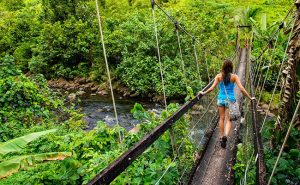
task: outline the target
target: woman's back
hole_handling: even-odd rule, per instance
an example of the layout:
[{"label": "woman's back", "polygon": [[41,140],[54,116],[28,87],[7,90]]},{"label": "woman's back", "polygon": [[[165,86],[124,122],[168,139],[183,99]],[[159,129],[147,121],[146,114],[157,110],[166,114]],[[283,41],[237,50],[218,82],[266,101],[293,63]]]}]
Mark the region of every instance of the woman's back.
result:
[{"label": "woman's back", "polygon": [[228,83],[225,85],[223,78],[222,80],[222,75],[220,75],[219,84],[219,90],[218,99],[222,100],[226,100],[228,99],[232,102],[234,102],[236,100],[234,94],[234,90],[235,84],[234,75],[230,75],[230,79]]}]

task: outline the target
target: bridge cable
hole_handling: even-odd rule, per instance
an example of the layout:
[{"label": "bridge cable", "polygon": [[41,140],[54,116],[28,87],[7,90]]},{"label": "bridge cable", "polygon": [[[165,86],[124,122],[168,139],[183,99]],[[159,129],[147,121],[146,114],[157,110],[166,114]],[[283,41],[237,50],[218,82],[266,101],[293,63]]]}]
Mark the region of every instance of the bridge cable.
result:
[{"label": "bridge cable", "polygon": [[[282,74],[283,65],[284,65],[287,52],[290,40],[291,40],[292,32],[293,34],[294,27],[296,20],[297,19],[295,19],[291,32],[290,32],[288,40],[286,46],[284,54],[282,59],[280,68],[278,74],[274,88],[272,93],[270,102],[269,103],[267,111],[271,110],[270,109],[271,104],[273,101],[276,89],[278,85],[280,76],[282,75],[281,72]],[[262,130],[266,121],[267,115],[267,113],[264,118],[263,123],[261,127],[260,132],[262,132]]]},{"label": "bridge cable", "polygon": [[[166,173],[174,162],[175,160],[178,156],[176,156],[165,171],[164,172],[162,176],[160,178],[156,183],[156,184],[159,183],[162,178]],[[199,120],[201,120],[208,111],[210,106],[211,106],[212,102],[214,102],[216,97],[216,95],[213,100],[209,103],[208,108],[205,110],[207,110],[202,116]],[[192,132],[196,126],[197,126],[200,121],[198,121],[193,127],[187,135],[186,137],[190,137],[192,133]],[[177,154],[178,153],[182,146],[185,141],[182,141],[180,144],[180,145],[178,148]],[[205,137],[203,136],[201,140]]]},{"label": "bridge cable", "polygon": [[[201,117],[197,123],[195,123],[195,124],[189,131],[186,137],[190,137],[192,133],[192,132],[204,116],[207,112],[208,112],[209,108],[214,101],[215,103],[215,99],[217,96],[217,94],[216,94],[213,99],[209,104],[207,107],[206,111]],[[163,177],[170,168],[175,161],[177,157],[178,159],[178,155],[176,155],[172,161],[168,166],[165,171],[164,171],[162,175],[155,184],[155,185],[159,185],[158,184]],[[178,153],[182,146],[185,141],[183,140],[180,144],[178,148],[177,147],[177,152],[175,153]]]},{"label": "bridge cable", "polygon": [[[178,28],[179,28],[189,36],[192,38],[195,38],[195,36],[187,31],[181,24],[167,13],[155,0],[151,0],[151,2],[157,6],[167,17],[167,18],[173,22],[175,25],[176,21],[178,24]],[[200,42],[198,40],[194,40],[198,43]]]},{"label": "bridge cable", "polygon": [[[177,39],[178,40],[180,40],[178,35],[180,34],[178,33],[179,29],[181,30],[189,36],[194,40],[195,45],[200,43],[196,38],[194,35],[189,32],[176,20],[165,11],[155,0],[151,0],[152,4],[153,2],[153,6],[155,5],[166,15],[168,19],[172,21],[175,25],[176,28]],[[208,74],[209,75],[208,67],[207,62],[207,60],[206,63],[207,66],[206,66]],[[209,81],[210,81],[210,77],[208,76]],[[181,50],[181,46],[180,45],[180,50]],[[181,59],[183,62],[182,56]],[[180,43],[178,44],[179,46],[180,44]],[[180,41],[176,41],[178,42]],[[206,60],[206,58],[204,59]],[[198,66],[198,63],[197,64]]]},{"label": "bridge cable", "polygon": [[[294,4],[292,4],[291,7],[288,12],[284,19],[282,20],[280,24],[282,24],[283,25],[285,20],[287,19],[290,14],[293,15],[290,13],[294,12],[292,11],[294,8]],[[268,47],[268,46],[269,45],[267,44],[260,54],[259,55],[255,60],[258,60],[264,53]],[[269,39],[268,43],[271,41],[271,39],[272,41],[275,35],[276,35],[279,30],[279,27],[270,39]]]},{"label": "bridge cable", "polygon": [[[258,68],[257,72],[257,76],[259,73],[259,76],[257,84],[256,83],[257,88],[255,89],[255,93],[253,94],[256,94],[257,90],[262,93],[263,86],[259,86],[261,81],[261,80],[266,79],[270,66],[273,58],[273,56],[275,52],[275,50],[277,43],[279,35],[280,32],[277,32],[277,38],[276,36],[274,47],[272,48],[271,57],[269,61],[269,65],[267,67],[267,73],[264,79],[263,76],[262,70],[261,72],[259,68]],[[268,60],[267,57],[265,61],[264,59],[264,62],[262,66],[263,67],[265,67],[265,65]],[[264,85],[264,80],[263,83],[262,85]],[[272,45],[271,43],[270,45]],[[258,102],[259,104],[259,101]]]},{"label": "bridge cable", "polygon": [[[291,38],[291,34],[293,31],[293,29],[290,33],[289,37],[285,51],[281,64],[280,70],[277,77],[276,84],[273,90],[272,96],[268,106],[268,110],[270,109],[270,105],[273,100],[277,85],[278,85],[280,74],[283,67],[283,65],[285,61],[286,53],[288,48],[288,44]],[[253,158],[254,152],[253,152],[250,158],[247,163],[244,177],[243,184],[246,185],[247,181],[247,176],[248,170],[252,160],[253,160]],[[266,114],[264,118],[264,120],[262,126],[260,130],[261,133],[266,120],[267,114]],[[256,162],[258,155],[256,155],[255,162]],[[251,70],[250,73],[252,73],[251,71],[253,70]],[[246,115],[248,113],[247,111]],[[275,50],[275,47],[274,48]]]},{"label": "bridge cable", "polygon": [[[116,125],[119,126],[117,111],[115,101],[113,90],[111,79],[110,72],[108,64],[107,56],[105,46],[103,32],[101,23],[100,10],[99,12],[98,0],[94,0],[96,1],[96,8],[98,21],[99,29],[100,32],[102,45],[104,58],[105,60],[107,74],[109,79],[109,83],[110,87],[111,95],[113,103],[115,117],[116,121]],[[121,143],[123,139],[122,137],[121,132],[118,128],[119,139]]]},{"label": "bridge cable", "polygon": [[157,53],[160,69],[160,74],[162,85],[164,100],[165,109],[167,110],[167,105],[165,89],[164,78],[163,68],[160,55],[160,50],[158,37],[158,33],[156,23],[154,7],[154,0],[151,1],[152,9],[153,21],[155,32],[156,41],[157,51],[158,55]]},{"label": "bridge cable", "polygon": [[[179,184],[180,180],[183,178],[184,174],[188,168],[188,166],[186,166],[186,167],[182,173],[180,178],[179,179],[177,184]],[[215,119],[212,119],[209,124],[205,132],[203,133],[207,133],[207,132],[211,127],[211,126]],[[196,148],[198,149],[200,146],[206,134],[203,134],[203,135],[198,144]],[[213,118],[217,115],[216,112],[217,114],[216,110],[214,115]]]},{"label": "bridge cable", "polygon": [[273,48],[271,57],[269,61],[269,63],[267,67],[267,72],[266,72],[264,80],[260,89],[259,97],[258,102],[259,103],[261,99],[262,94],[265,84],[265,83],[267,79],[270,68],[271,67],[273,58],[275,51],[278,41],[279,35],[279,31],[276,39],[275,42],[275,43]]},{"label": "bridge cable", "polygon": [[179,49],[180,58],[181,62],[181,66],[184,79],[183,79],[185,83],[187,89],[188,84],[187,86],[187,80],[185,72],[185,66],[184,62],[183,57],[181,46],[181,44],[179,32],[179,26],[178,26],[179,24],[176,20],[174,23],[176,31],[177,40]]},{"label": "bridge cable", "polygon": [[[164,100],[165,110],[169,109],[168,108],[167,105],[165,89],[164,78],[163,68],[160,55],[159,42],[158,37],[158,33],[157,29],[155,16],[154,5],[155,5],[154,0],[151,0],[152,11],[154,27],[155,31],[156,42],[157,46],[158,58],[160,69],[160,75],[162,84]],[[172,149],[174,157],[176,154],[176,147],[175,145],[176,141],[174,141],[174,135],[172,127],[171,127],[169,132],[170,136]]]},{"label": "bridge cable", "polygon": [[199,43],[199,42],[194,35],[190,33],[176,20],[167,13],[155,0],[151,0],[152,8],[155,5],[166,15],[168,19],[172,21],[175,27],[176,31],[177,40],[180,54],[181,65],[183,76],[184,74],[184,79],[186,87],[187,87],[187,79],[185,71],[183,56],[180,41],[179,29],[183,31],[185,33],[192,38],[193,42],[194,51],[194,55],[197,67],[198,75],[199,73],[199,78],[201,86],[202,88],[202,83],[198,60],[196,49],[196,43],[200,44]]},{"label": "bridge cable", "polygon": [[284,148],[286,143],[289,136],[294,122],[298,113],[298,112],[300,105],[300,100],[299,100],[295,111],[291,121],[287,132],[283,143],[282,145],[276,161],[273,168],[271,175],[268,182],[268,185],[270,185],[271,181],[277,167],[279,160],[280,159]]},{"label": "bridge cable", "polygon": [[[275,36],[280,30],[281,29],[283,28],[285,23],[284,22],[288,17],[292,13],[293,7],[293,5],[292,5],[288,13],[285,17],[281,22],[277,29],[273,35],[274,36],[271,36],[266,45],[262,50],[258,57],[257,56],[255,60],[256,62],[257,60],[261,58],[268,49],[270,44],[274,39]],[[256,63],[256,65],[254,67],[255,71],[254,69],[254,74],[256,74],[259,69],[258,65],[258,63],[260,67],[261,61],[257,63],[257,61]],[[257,75],[253,76],[256,78]]]},{"label": "bridge cable", "polygon": [[205,62],[206,64],[206,68],[208,79],[208,81],[212,81],[210,79],[210,75],[208,67],[207,56],[206,51],[204,51]]},{"label": "bridge cable", "polygon": [[199,65],[197,53],[195,42],[196,42],[195,37],[192,38],[193,43],[193,47],[195,60],[197,67],[197,72],[199,76],[200,89],[202,89],[202,84],[201,75],[199,67]]},{"label": "bridge cable", "polygon": [[[259,74],[261,66],[265,66],[264,65],[267,59],[268,58],[264,55],[259,61],[255,68],[254,73],[254,78],[253,82],[255,85],[258,84],[259,80],[260,82],[259,75]],[[269,53],[269,50],[265,50],[267,51],[267,57]]]}]

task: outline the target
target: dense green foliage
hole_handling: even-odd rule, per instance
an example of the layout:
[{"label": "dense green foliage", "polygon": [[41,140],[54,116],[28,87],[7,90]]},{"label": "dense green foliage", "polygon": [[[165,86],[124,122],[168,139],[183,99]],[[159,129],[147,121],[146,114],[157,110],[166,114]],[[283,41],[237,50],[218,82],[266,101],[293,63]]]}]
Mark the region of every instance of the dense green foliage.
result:
[{"label": "dense green foliage", "polygon": [[[83,115],[66,106],[61,98],[47,87],[46,79],[62,78],[71,79],[80,76],[87,77],[100,83],[107,81],[94,0],[0,0],[0,108],[0,143],[33,132],[55,128],[59,131],[42,137],[31,143],[24,149],[11,155],[1,156],[0,163],[15,155],[34,155],[53,152],[72,152],[72,156],[60,161],[38,164],[34,167],[28,167],[27,171],[21,171],[1,180],[0,184],[85,184],[111,162],[180,107],[173,104],[159,116],[144,110],[140,105],[136,104],[132,111],[134,118],[140,121],[139,130],[136,134],[130,133],[119,127],[110,128],[100,121],[95,129],[88,131],[81,130],[86,126],[82,119]],[[159,0],[158,3],[197,39],[196,49],[200,66],[201,84],[194,56],[192,38],[179,29],[179,33],[185,67],[185,71],[182,71],[181,60],[174,24],[156,7],[155,14],[167,96],[172,98],[187,95],[187,99],[219,71],[222,59],[232,57],[235,46],[236,26],[252,24],[255,32],[255,38],[253,56],[257,56],[288,10],[290,4],[285,0],[252,0],[248,1],[236,0],[212,0],[208,1],[180,0]],[[149,1],[137,0],[99,0],[108,60],[114,81],[143,96],[162,95],[162,90],[152,14]],[[172,148],[170,134],[166,133],[159,139],[137,160],[122,174],[112,184],[154,184],[168,165],[172,166],[160,182],[163,184],[176,184],[173,179],[178,179],[185,168],[190,169],[193,161],[194,146],[187,133],[189,126],[189,117],[183,117],[174,126],[175,145],[183,144],[178,156],[179,160],[172,161],[175,155]],[[299,132],[294,130],[274,178],[273,184],[287,184],[299,181],[299,151],[298,144]],[[269,52],[264,55],[266,62],[273,56],[275,62],[270,65],[270,70],[266,83],[266,90],[271,91],[278,72],[278,68],[284,52],[287,36],[281,32],[274,55]],[[252,147],[240,144],[235,168],[237,181],[243,179],[246,165],[244,161],[251,156]],[[269,173],[274,163],[274,156],[278,155],[274,148],[270,151],[266,150],[266,160]],[[255,171],[252,164],[249,173],[248,184],[254,184]],[[240,31],[241,46],[245,37],[250,37],[249,30]],[[270,101],[270,92],[264,92],[262,101]],[[278,148],[282,140],[282,133],[276,133]],[[119,141],[119,131],[124,135],[124,142]],[[263,133],[267,140],[272,138],[270,133]],[[279,97],[277,94],[274,106],[278,106]],[[260,67],[266,72],[268,64]],[[267,131],[271,130],[269,125]]]},{"label": "dense green foliage", "polygon": [[[169,112],[166,111],[159,117],[152,113],[145,112],[141,105],[136,105],[132,111],[136,118],[139,118],[141,122],[139,132],[136,134],[127,133],[123,128],[116,127],[112,128],[107,127],[103,122],[99,122],[97,127],[93,130],[89,132],[79,131],[71,132],[62,127],[57,133],[48,135],[40,139],[29,144],[23,153],[31,153],[57,151],[73,151],[72,157],[68,158],[63,161],[37,165],[35,168],[29,168],[28,171],[22,171],[2,181],[2,184],[20,183],[25,182],[29,184],[40,183],[54,184],[61,182],[65,184],[79,184],[86,183],[97,174],[100,170],[104,168],[117,157],[126,149],[131,146],[173,112],[177,110],[178,105],[169,105]],[[170,142],[170,136],[167,132],[158,140],[125,172],[116,179],[113,184],[123,184],[130,182],[137,184],[142,184],[157,181],[164,170],[171,162],[174,156]],[[191,167],[194,157],[188,154],[195,152],[193,145],[187,136],[186,128],[189,124],[189,118],[183,118],[176,123],[174,129],[177,146],[183,142],[181,149],[178,151],[180,162],[176,162],[171,166],[170,170],[161,181],[164,184],[174,184],[173,179],[178,179],[182,171],[187,165]],[[119,144],[118,137],[118,131],[122,132],[124,136],[124,141]]]},{"label": "dense green foliage", "polygon": [[0,143],[0,157],[4,156],[4,161],[0,163],[0,179],[11,175],[12,174],[17,172],[22,169],[27,169],[28,166],[32,166],[36,164],[36,162],[44,161],[49,160],[62,160],[66,157],[70,156],[73,154],[70,152],[59,152],[41,153],[33,155],[12,156],[14,157],[7,159],[5,159],[5,155],[9,153],[16,153],[21,151],[26,147],[28,143],[41,137],[46,134],[51,133],[56,131],[56,129],[52,129],[50,130],[49,130],[38,132],[31,133],[24,136],[19,137],[2,143]]},{"label": "dense green foliage", "polygon": [[[41,1],[37,0],[2,1],[0,8],[3,18],[0,22],[0,26],[3,31],[0,34],[0,58],[8,54],[14,56],[16,62],[21,68],[23,72],[42,73],[48,78],[73,78],[77,76],[87,76],[101,83],[107,79],[104,67],[102,48],[98,40],[100,40],[95,8],[95,2],[91,0],[65,1],[51,0]],[[144,95],[162,93],[153,24],[150,3],[138,0],[134,1],[105,1],[100,1],[105,40],[109,64],[115,78],[134,92]],[[235,44],[235,25],[246,22],[245,16],[238,16],[246,6],[258,4],[244,13],[259,25],[260,19],[260,13],[268,13],[268,18],[278,20],[283,16],[286,11],[281,0],[274,3],[279,7],[274,8],[268,7],[269,1],[264,2],[252,1],[241,5],[233,1],[222,2],[216,1],[203,2],[199,1],[183,0],[179,1],[162,1],[158,2],[191,33],[195,36],[198,41],[196,45],[200,67],[200,72],[204,81],[207,80],[206,70],[204,64],[207,58],[209,66],[209,74],[213,76],[220,64],[221,60],[232,55]],[[194,90],[199,90],[200,85],[198,75],[195,71],[196,65],[193,53],[192,38],[180,30],[179,32],[185,67],[185,71],[181,71],[179,49],[173,23],[156,7],[155,14],[157,21],[159,39],[166,86],[167,96],[174,97],[186,94],[186,87],[182,77],[187,76],[187,81]],[[267,35],[263,32],[257,36],[266,39]]]},{"label": "dense green foliage", "polygon": [[[300,181],[300,170],[299,166],[300,160],[299,138],[300,134],[295,128],[293,128],[287,142],[287,146],[283,152],[282,157],[281,157],[274,175],[274,177],[272,180],[272,184],[294,184]],[[271,174],[274,165],[276,160],[282,144],[286,133],[279,130],[273,128],[274,122],[275,121],[271,121],[266,123],[267,127],[262,134],[266,143],[265,144],[265,150],[266,164],[269,174]],[[275,145],[273,146],[270,145],[270,140],[274,140]]]}]

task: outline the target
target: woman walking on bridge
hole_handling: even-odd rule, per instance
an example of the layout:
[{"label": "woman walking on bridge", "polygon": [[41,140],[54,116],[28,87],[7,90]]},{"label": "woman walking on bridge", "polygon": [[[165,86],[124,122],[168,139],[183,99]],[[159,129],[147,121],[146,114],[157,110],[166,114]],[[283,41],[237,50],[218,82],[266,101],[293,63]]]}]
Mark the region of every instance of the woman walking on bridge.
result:
[{"label": "woman walking on bridge", "polygon": [[[256,98],[250,96],[241,83],[239,78],[236,74],[232,74],[233,69],[233,65],[231,61],[229,60],[225,60],[222,67],[222,71],[220,74],[216,75],[214,82],[210,88],[204,92],[199,92],[203,95],[206,94],[210,92],[219,84],[219,92],[217,102],[219,112],[220,136],[221,147],[225,148],[226,146],[227,139],[230,133],[231,128],[231,124],[229,112],[229,102],[230,102],[234,103],[236,100],[234,92],[234,88],[235,84],[238,86],[242,93],[246,96],[251,100],[253,100]],[[226,120],[225,135],[224,132],[224,121]]]}]

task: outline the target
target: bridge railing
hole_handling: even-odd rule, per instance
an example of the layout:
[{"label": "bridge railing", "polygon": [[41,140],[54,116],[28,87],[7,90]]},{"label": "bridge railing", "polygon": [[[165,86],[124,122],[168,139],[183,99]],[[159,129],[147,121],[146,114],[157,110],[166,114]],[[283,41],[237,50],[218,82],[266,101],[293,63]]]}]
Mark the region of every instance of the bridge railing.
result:
[{"label": "bridge railing", "polygon": [[[146,178],[146,173],[153,173],[147,176],[153,175],[151,179],[152,183],[157,184],[161,181],[167,182],[169,178],[173,178],[172,182],[174,183],[186,181],[195,159],[195,154],[205,142],[205,134],[213,125],[216,110],[214,106],[216,95],[208,96],[203,97],[201,94],[197,94],[192,100],[187,102],[158,126],[145,136],[137,143],[113,162],[90,181],[88,184],[108,184],[121,174],[122,175],[126,176],[126,169],[131,170],[127,168],[131,165],[140,165],[140,179]],[[212,85],[213,81],[212,81],[202,90],[205,91]],[[151,160],[149,157],[151,152]],[[175,181],[174,178],[178,178]]]}]

